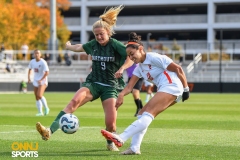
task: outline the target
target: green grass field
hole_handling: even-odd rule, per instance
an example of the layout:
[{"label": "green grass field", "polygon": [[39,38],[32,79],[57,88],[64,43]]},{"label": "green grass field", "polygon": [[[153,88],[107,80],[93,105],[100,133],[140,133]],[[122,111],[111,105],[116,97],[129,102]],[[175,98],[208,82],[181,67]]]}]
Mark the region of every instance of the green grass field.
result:
[{"label": "green grass field", "polygon": [[[240,160],[240,98],[239,94],[191,94],[191,98],[187,101],[183,103],[176,104],[159,115],[151,124],[144,138],[141,148],[142,155],[122,156],[117,152],[111,152],[106,150],[106,144],[105,140],[100,133],[100,130],[105,128],[104,123],[104,116],[100,100],[88,103],[84,106],[80,108],[74,113],[80,119],[80,129],[74,134],[68,135],[59,130],[53,135],[49,141],[42,141],[39,135],[35,129],[35,124],[39,121],[44,125],[49,126],[56,116],[66,105],[75,93],[44,93],[50,108],[50,112],[49,116],[39,117],[34,116],[37,112],[33,93],[26,94],[0,94],[0,160],[12,159],[12,142],[23,142],[34,143],[38,142],[38,159],[56,159],[60,160],[73,159],[88,160],[92,159],[105,160],[132,159],[153,160],[157,159],[168,160]],[[121,132],[137,118],[133,117],[135,110],[135,105],[131,95],[129,95],[125,98],[125,102],[120,108],[118,113],[117,132]],[[122,151],[128,148],[130,144],[130,139],[119,149]],[[145,92],[141,95],[144,102],[145,97]],[[18,160],[23,158],[14,158]]]}]

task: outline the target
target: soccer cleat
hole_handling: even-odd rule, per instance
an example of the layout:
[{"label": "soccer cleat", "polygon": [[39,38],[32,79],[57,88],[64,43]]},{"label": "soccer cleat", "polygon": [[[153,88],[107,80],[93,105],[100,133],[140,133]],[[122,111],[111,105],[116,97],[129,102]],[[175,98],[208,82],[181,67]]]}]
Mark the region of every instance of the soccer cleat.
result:
[{"label": "soccer cleat", "polygon": [[116,146],[118,147],[122,147],[123,143],[124,143],[122,139],[117,135],[113,133],[109,132],[105,130],[101,130],[102,135],[108,140],[110,140],[115,143]]},{"label": "soccer cleat", "polygon": [[39,132],[42,137],[42,139],[46,141],[50,138],[51,134],[51,133],[50,129],[43,126],[43,124],[42,126],[40,122],[37,122],[36,124],[36,128],[38,132]]},{"label": "soccer cleat", "polygon": [[132,148],[128,148],[128,149],[120,153],[122,155],[140,155],[142,153],[139,151],[135,152],[130,149]]},{"label": "soccer cleat", "polygon": [[50,110],[49,108],[45,108],[44,115],[48,115]]},{"label": "soccer cleat", "polygon": [[107,142],[107,149],[110,151],[119,151],[119,150],[114,143],[113,143],[108,144]]},{"label": "soccer cleat", "polygon": [[43,113],[37,113],[36,116],[43,116]]}]

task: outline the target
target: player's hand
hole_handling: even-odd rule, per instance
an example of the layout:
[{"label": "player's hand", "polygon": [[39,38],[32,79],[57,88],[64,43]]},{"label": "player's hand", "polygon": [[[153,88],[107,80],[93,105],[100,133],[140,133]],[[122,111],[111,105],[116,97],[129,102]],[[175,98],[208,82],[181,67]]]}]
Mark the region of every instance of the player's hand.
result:
[{"label": "player's hand", "polygon": [[31,81],[32,80],[28,79],[28,83],[31,83]]},{"label": "player's hand", "polygon": [[121,78],[123,74],[124,69],[121,67],[115,74],[115,78]]},{"label": "player's hand", "polygon": [[41,80],[40,81],[39,79],[38,84],[41,85]]},{"label": "player's hand", "polygon": [[67,41],[65,45],[65,49],[68,49],[68,46],[71,46],[71,42],[69,41]]},{"label": "player's hand", "polygon": [[184,91],[182,95],[182,102],[183,102],[188,99],[190,95],[189,88],[190,87],[186,87],[185,89],[184,87]]},{"label": "player's hand", "polygon": [[118,110],[118,109],[123,103],[123,97],[125,97],[119,94],[118,98],[117,99],[115,107],[116,107],[116,110]]}]

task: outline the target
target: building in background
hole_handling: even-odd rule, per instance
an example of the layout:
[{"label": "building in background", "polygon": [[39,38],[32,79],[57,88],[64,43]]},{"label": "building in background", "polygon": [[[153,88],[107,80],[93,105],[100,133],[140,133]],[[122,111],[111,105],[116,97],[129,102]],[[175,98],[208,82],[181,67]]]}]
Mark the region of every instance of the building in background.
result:
[{"label": "building in background", "polygon": [[72,43],[84,43],[94,38],[91,30],[93,22],[94,23],[107,7],[116,6],[123,4],[125,7],[118,16],[117,26],[114,30],[118,33],[113,37],[124,42],[128,39],[128,33],[135,30],[137,33],[142,35],[142,41],[147,40],[147,34],[151,32],[152,33],[150,39],[154,43],[161,42],[168,46],[168,42],[176,39],[182,46],[185,50],[189,50],[198,48],[203,49],[213,50],[220,45],[218,45],[220,37],[220,31],[222,28],[225,48],[228,48],[233,50],[240,49],[240,0],[147,0],[149,1],[141,0],[124,0],[120,1],[104,0],[69,0],[73,4],[68,11],[62,13],[69,30],[72,32],[71,39]]}]

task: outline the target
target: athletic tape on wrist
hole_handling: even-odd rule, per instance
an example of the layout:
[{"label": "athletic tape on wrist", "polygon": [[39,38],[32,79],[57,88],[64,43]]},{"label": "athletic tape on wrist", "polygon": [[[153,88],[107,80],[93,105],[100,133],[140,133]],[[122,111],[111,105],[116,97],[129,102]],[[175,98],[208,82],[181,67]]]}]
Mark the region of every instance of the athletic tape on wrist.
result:
[{"label": "athletic tape on wrist", "polygon": [[184,92],[189,92],[189,87],[185,87],[184,90]]}]

